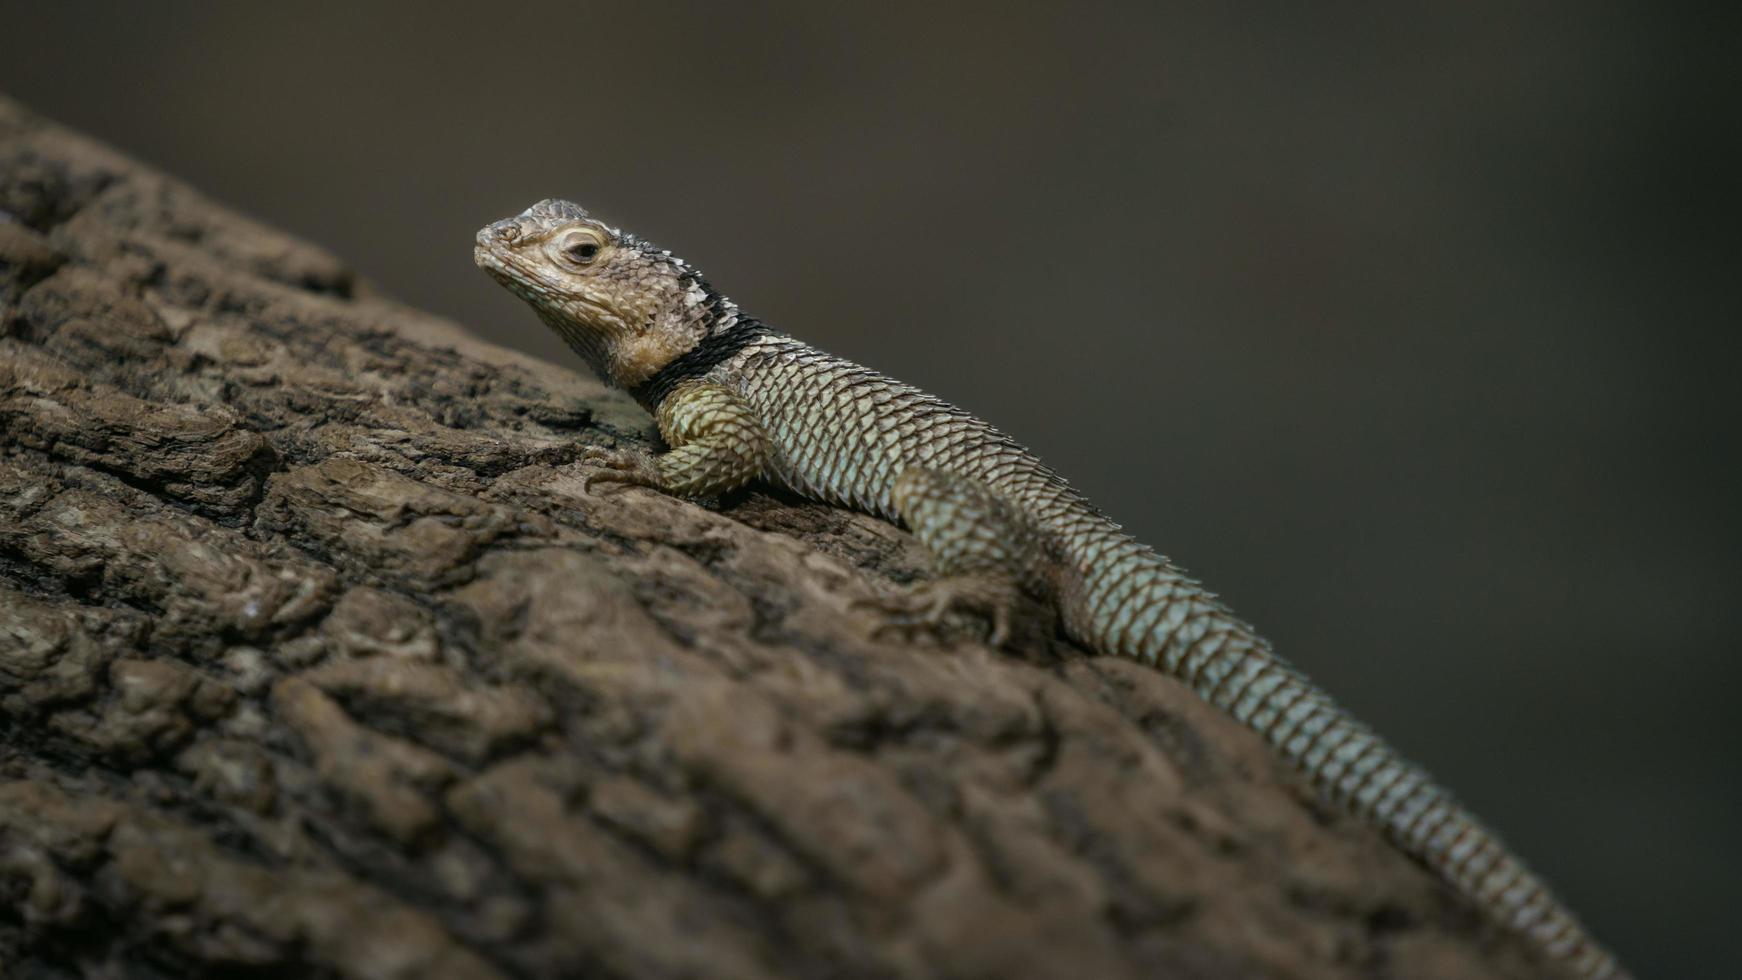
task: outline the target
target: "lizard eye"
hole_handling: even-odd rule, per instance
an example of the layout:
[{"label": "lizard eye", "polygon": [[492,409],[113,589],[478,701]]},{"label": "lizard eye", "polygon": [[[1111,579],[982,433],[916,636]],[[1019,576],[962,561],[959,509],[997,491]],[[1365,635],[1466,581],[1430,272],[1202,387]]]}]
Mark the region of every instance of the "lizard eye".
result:
[{"label": "lizard eye", "polygon": [[563,258],[574,265],[581,266],[589,265],[597,259],[602,251],[602,246],[596,237],[583,233],[570,236],[558,242],[558,248]]}]

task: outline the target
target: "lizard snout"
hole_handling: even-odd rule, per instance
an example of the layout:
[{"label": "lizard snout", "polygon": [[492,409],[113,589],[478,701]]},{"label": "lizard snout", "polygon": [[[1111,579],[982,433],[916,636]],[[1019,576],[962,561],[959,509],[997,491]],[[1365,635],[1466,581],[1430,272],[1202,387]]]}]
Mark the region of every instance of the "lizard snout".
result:
[{"label": "lizard snout", "polygon": [[499,254],[505,248],[514,244],[520,238],[520,230],[514,219],[506,219],[486,226],[478,231],[475,237],[474,260],[477,265],[486,269],[496,268],[502,264]]},{"label": "lizard snout", "polygon": [[480,230],[477,236],[477,244],[481,246],[492,244],[512,244],[520,237],[520,229],[517,221],[511,218],[495,222]]}]

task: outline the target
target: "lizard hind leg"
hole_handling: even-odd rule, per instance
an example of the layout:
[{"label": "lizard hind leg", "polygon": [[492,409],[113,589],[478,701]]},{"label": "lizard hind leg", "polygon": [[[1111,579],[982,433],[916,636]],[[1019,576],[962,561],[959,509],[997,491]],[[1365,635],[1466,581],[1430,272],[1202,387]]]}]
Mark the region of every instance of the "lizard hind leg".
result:
[{"label": "lizard hind leg", "polygon": [[1023,590],[1034,582],[1042,551],[1038,538],[1010,505],[979,480],[937,469],[912,465],[899,474],[893,486],[893,504],[897,514],[934,559],[940,577],[912,585],[901,594],[864,603],[890,617],[875,630],[877,634],[889,631],[941,633],[948,614],[962,610],[985,618],[990,626],[990,644],[1001,647],[1009,638],[1012,618]]}]

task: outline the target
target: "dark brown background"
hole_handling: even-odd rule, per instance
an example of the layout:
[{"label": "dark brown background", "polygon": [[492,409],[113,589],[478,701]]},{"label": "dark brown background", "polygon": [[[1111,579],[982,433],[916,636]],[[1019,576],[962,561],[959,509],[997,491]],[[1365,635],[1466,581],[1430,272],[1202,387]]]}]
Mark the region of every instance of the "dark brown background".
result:
[{"label": "dark brown background", "polygon": [[1362,9],[1283,4],[1007,9],[877,3],[852,14],[794,5],[567,3],[266,10],[265,5],[8,4],[0,8],[0,88],[250,212],[329,246],[390,292],[508,344],[566,359],[532,316],[470,266],[474,228],[545,196],[568,196],[694,260],[742,304],[782,328],[952,398],[1024,439],[1139,535],[1186,562],[1335,693],[1484,813],[1643,976],[1732,976],[1742,809],[1734,702],[1742,682],[1742,521],[1737,514],[1737,203],[1736,19],[1682,17],[1652,4],[1466,2]]}]

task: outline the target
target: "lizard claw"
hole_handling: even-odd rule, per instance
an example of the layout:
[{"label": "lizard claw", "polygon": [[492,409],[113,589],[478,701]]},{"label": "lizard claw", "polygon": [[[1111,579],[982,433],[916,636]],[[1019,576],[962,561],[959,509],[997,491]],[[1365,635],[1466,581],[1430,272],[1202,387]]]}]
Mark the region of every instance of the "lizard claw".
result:
[{"label": "lizard claw", "polygon": [[888,617],[872,628],[872,637],[879,638],[893,632],[910,639],[923,635],[942,642],[947,632],[945,618],[953,612],[977,613],[985,617],[990,627],[987,643],[994,647],[1002,647],[1009,640],[1011,615],[1017,601],[1017,589],[1012,584],[981,576],[955,576],[919,583],[897,595],[858,599],[851,604],[853,609],[868,609]]},{"label": "lizard claw", "polygon": [[594,485],[612,483],[624,486],[644,486],[658,489],[662,487],[658,466],[646,451],[613,449],[594,446],[582,451],[576,462],[588,469],[583,478],[582,491],[592,494]]}]

